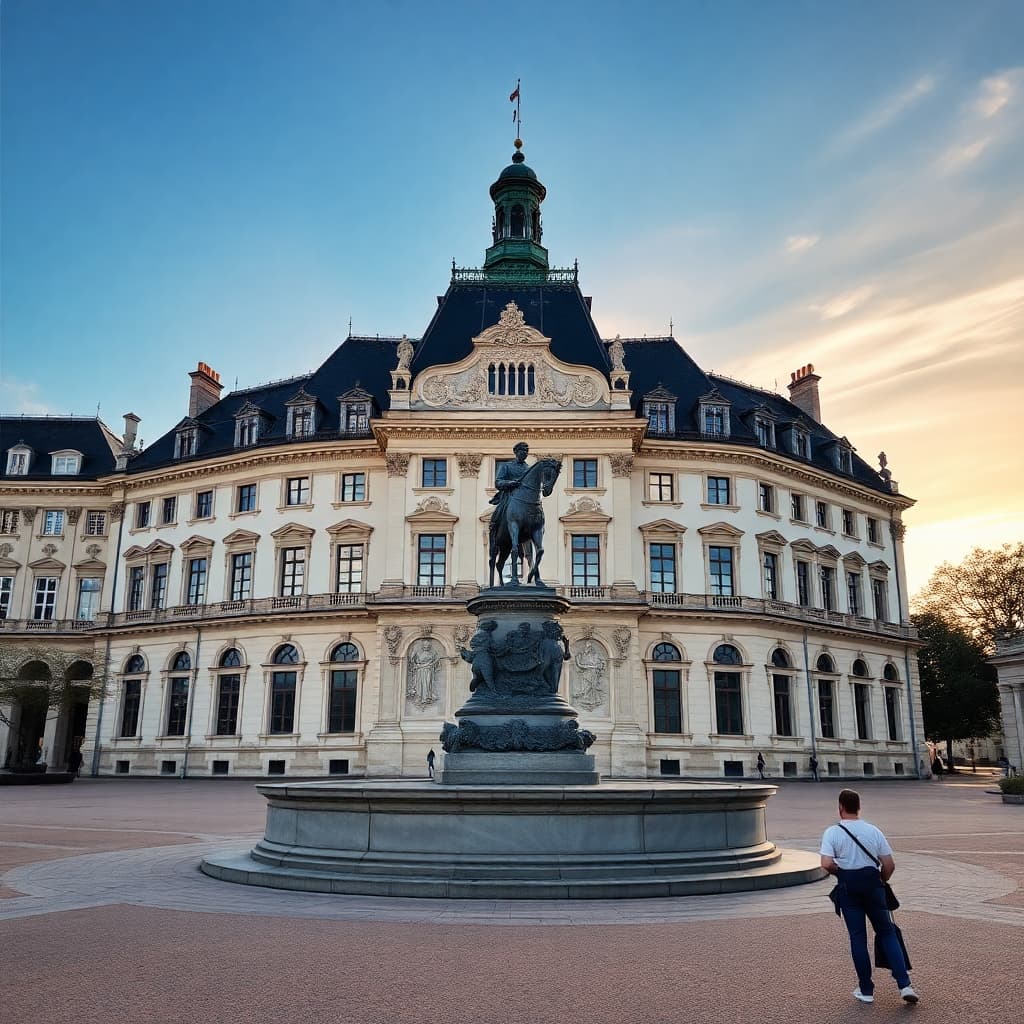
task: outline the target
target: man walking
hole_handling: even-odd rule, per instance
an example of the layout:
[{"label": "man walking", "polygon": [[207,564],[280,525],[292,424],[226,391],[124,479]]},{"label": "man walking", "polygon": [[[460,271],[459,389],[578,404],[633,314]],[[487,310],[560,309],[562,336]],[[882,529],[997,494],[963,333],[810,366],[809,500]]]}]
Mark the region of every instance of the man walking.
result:
[{"label": "man walking", "polygon": [[428,777],[433,778],[434,776],[434,768],[436,756],[434,751],[431,747],[426,756],[426,760],[428,771]]},{"label": "man walking", "polygon": [[860,818],[860,797],[856,791],[843,789],[838,796],[839,823],[825,830],[820,847],[821,866],[839,880],[839,904],[849,935],[851,952],[859,983],[852,995],[861,1002],[870,1003],[875,1000],[871,961],[867,944],[866,920],[870,920],[875,933],[881,941],[902,1000],[915,1005],[919,999],[911,984],[901,946],[888,910],[883,884],[896,870],[892,851],[883,833],[876,827]]}]

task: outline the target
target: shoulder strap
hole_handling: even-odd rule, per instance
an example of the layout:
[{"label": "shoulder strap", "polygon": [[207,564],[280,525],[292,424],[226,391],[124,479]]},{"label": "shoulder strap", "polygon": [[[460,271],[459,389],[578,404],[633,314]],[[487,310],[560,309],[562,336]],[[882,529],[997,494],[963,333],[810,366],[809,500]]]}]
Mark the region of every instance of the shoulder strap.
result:
[{"label": "shoulder strap", "polygon": [[852,839],[864,853],[868,855],[877,866],[880,866],[880,860],[866,848],[856,836],[840,823],[837,823],[840,828]]}]

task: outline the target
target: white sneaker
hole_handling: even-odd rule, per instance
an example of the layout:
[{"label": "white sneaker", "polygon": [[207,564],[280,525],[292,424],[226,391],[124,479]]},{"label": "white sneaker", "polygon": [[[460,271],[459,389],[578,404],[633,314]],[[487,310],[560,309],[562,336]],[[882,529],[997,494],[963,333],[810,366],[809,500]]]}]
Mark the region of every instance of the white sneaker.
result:
[{"label": "white sneaker", "polygon": [[[853,992],[853,996],[858,1000],[865,1003],[873,1003],[874,999],[873,994],[864,994],[858,986]],[[913,1000],[916,1001],[916,994]]]},{"label": "white sneaker", "polygon": [[900,995],[903,1000],[909,1004],[915,1004],[919,1002],[919,997],[912,986],[908,985],[900,989]]}]

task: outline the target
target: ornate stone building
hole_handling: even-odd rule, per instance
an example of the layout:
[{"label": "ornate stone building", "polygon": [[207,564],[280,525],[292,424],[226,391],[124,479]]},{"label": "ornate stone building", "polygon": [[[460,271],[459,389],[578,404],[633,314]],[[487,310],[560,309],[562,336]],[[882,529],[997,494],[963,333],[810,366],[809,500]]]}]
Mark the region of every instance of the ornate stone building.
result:
[{"label": "ornate stone building", "polygon": [[[574,603],[563,623],[573,651],[561,685],[597,741],[591,750],[604,776],[749,776],[761,751],[773,776],[806,775],[813,755],[823,775],[916,775],[921,732],[914,633],[907,620],[901,513],[910,506],[885,469],[874,470],[821,422],[817,376],[809,365],[793,375],[788,398],[702,371],[672,337],[602,340],[575,270],[549,269],[539,213],[546,191],[517,146],[514,158],[492,186],[492,240],[481,269],[456,270],[420,340],[349,337],[311,374],[221,396],[219,376],[203,363],[193,373],[188,413],[173,430],[140,453],[127,435],[116,467],[93,485],[116,535],[103,550],[103,601],[91,634],[109,650],[111,694],[89,710],[85,757],[104,774],[421,775],[442,724],[468,698],[470,671],[459,655],[472,627],[464,602],[488,583],[488,525],[496,473],[518,439],[563,466],[546,511],[544,578]],[[12,489],[3,481],[4,509],[41,501]]]}]

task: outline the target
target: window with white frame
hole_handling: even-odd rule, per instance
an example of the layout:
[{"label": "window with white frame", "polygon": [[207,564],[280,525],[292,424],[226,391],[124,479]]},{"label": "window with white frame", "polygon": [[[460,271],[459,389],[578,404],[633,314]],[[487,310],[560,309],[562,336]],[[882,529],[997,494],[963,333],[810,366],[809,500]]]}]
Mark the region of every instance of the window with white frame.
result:
[{"label": "window with white frame", "polygon": [[81,453],[73,452],[63,452],[51,454],[51,471],[52,475],[77,475],[80,469],[81,457]]},{"label": "window with white frame", "polygon": [[729,437],[729,409],[728,405],[706,403],[701,406],[701,434],[712,437]]},{"label": "window with white frame", "polygon": [[170,496],[162,499],[161,514],[161,522],[165,525],[172,524],[176,521],[177,507],[177,496]]},{"label": "window with white frame", "polygon": [[877,519],[872,517],[866,517],[866,523],[867,539],[869,543],[876,544],[880,543],[880,537],[879,524]]},{"label": "window with white frame", "polygon": [[247,513],[257,511],[257,484],[243,484],[236,487],[236,513]]},{"label": "window with white frame", "polygon": [[89,536],[105,536],[107,529],[107,516],[105,512],[99,511],[91,511],[86,513],[85,534]]},{"label": "window with white frame", "polygon": [[[142,694],[142,678],[125,678],[122,682],[122,689],[120,727],[118,735],[122,738],[132,738],[137,735],[140,715]],[[134,655],[125,666],[125,672],[133,671],[139,673],[144,672],[144,662],[140,656]]]},{"label": "window with white frame", "polygon": [[236,670],[242,666],[242,658],[237,648],[230,648],[223,653],[218,663],[219,671],[217,677],[217,699],[215,729],[215,735],[228,736],[237,734],[237,722],[241,683],[241,674]]},{"label": "window with white frame", "polygon": [[854,703],[857,738],[863,740],[871,739],[870,687],[864,683],[855,683],[853,687],[854,693]]},{"label": "window with white frame", "polygon": [[716,667],[713,673],[715,694],[716,732],[721,735],[743,735],[742,676],[740,672],[727,670],[727,666],[742,666],[742,657],[737,648],[730,644],[721,644],[714,650],[713,661]]},{"label": "window with white frame", "polygon": [[417,586],[442,587],[446,584],[447,540],[446,534],[418,534],[417,539]]},{"label": "window with white frame", "polygon": [[7,475],[16,476],[27,475],[29,471],[32,453],[31,449],[24,447],[15,447],[8,451],[7,467],[6,471]]},{"label": "window with white frame", "polygon": [[33,596],[33,620],[48,621],[54,618],[59,581],[59,577],[37,577],[35,580]]},{"label": "window with white frame", "polygon": [[575,458],[572,465],[572,488],[596,488],[598,484],[598,460],[594,458]]},{"label": "window with white frame", "polygon": [[897,741],[901,739],[900,718],[900,688],[893,686],[883,686],[886,717],[887,737],[890,741]]},{"label": "window with white frame", "polygon": [[340,404],[339,427],[341,433],[363,436],[369,433],[369,420],[371,416],[371,402],[368,394],[360,389],[355,389],[339,397]]},{"label": "window with white frame", "polygon": [[0,511],[0,534],[7,535],[17,534],[19,532],[20,520],[20,510],[5,509]]},{"label": "window with white frame", "polygon": [[248,600],[251,596],[252,589],[253,551],[231,553],[230,560],[230,601],[236,601]]},{"label": "window with white frame", "polygon": [[830,524],[829,505],[824,501],[819,500],[815,502],[815,523],[819,528],[830,529]]},{"label": "window with white frame", "polygon": [[152,565],[151,570],[150,595],[150,608],[154,610],[161,610],[166,608],[169,567],[169,563],[162,562]]},{"label": "window with white frame", "polygon": [[644,401],[644,415],[648,424],[648,433],[655,435],[668,435],[674,433],[675,426],[674,422],[675,402],[652,400],[654,401]]},{"label": "window with white frame", "polygon": [[151,511],[151,501],[141,501],[136,504],[135,517],[135,529],[144,529],[150,527]]},{"label": "window with white frame", "polygon": [[65,514],[63,510],[47,510],[44,514],[41,532],[43,536],[62,536],[64,532],[64,520]]},{"label": "window with white frame", "polygon": [[651,591],[657,593],[677,593],[676,547],[675,543],[651,542],[648,548],[649,552]]},{"label": "window with white frame", "polygon": [[706,503],[710,505],[731,505],[731,481],[730,477],[708,476],[706,481],[707,493]]},{"label": "window with white frame", "polygon": [[852,461],[852,450],[844,444],[837,444],[834,449],[836,465],[839,470],[844,473],[851,474],[853,470]]},{"label": "window with white frame", "polygon": [[805,515],[804,496],[794,491],[791,495],[791,519],[797,522],[806,522]]},{"label": "window with white frame", "polygon": [[791,432],[791,442],[792,452],[799,457],[806,459],[810,459],[810,438],[807,432],[799,428],[793,428]]},{"label": "window with white frame", "polygon": [[310,478],[306,476],[287,478],[286,486],[285,505],[290,506],[300,506],[310,504]]},{"label": "window with white frame", "polygon": [[[184,736],[187,724],[187,715],[190,685],[190,674],[171,674],[168,679],[168,695],[166,736]],[[171,673],[189,673],[191,669],[191,659],[187,652],[182,651],[173,659]]]},{"label": "window with white frame", "polygon": [[174,458],[178,459],[192,456],[196,454],[198,446],[198,429],[194,426],[182,427],[176,432],[175,439]]},{"label": "window with white frame", "polygon": [[809,607],[811,604],[811,568],[810,563],[804,560],[797,560],[795,564],[798,604],[803,607]]},{"label": "window with white frame", "polygon": [[779,597],[778,556],[775,552],[763,551],[762,556],[764,591],[764,597],[776,601]]},{"label": "window with white frame", "polygon": [[0,620],[9,618],[13,592],[14,582],[14,576],[0,576]]},{"label": "window with white frame", "polygon": [[786,670],[791,669],[791,661],[786,651],[777,647],[772,653],[772,684],[775,721],[775,735],[789,737],[794,736],[793,697],[793,677]]},{"label": "window with white frame", "polygon": [[142,611],[145,591],[145,566],[133,566],[128,569],[127,610],[133,612]]},{"label": "window with white frame", "polygon": [[775,514],[775,489],[772,485],[762,482],[758,482],[758,507],[760,511],[771,514]]},{"label": "window with white frame", "polygon": [[360,544],[338,544],[336,550],[336,593],[362,593],[363,586],[364,545]]},{"label": "window with white frame", "polygon": [[879,621],[888,621],[887,596],[887,582],[884,578],[872,577],[871,582],[871,586],[874,616]]},{"label": "window with white frame", "polygon": [[195,498],[194,513],[194,518],[198,520],[211,518],[213,514],[213,504],[214,492],[210,490],[196,492]]},{"label": "window with white frame", "polygon": [[189,560],[188,564],[186,598],[186,604],[192,606],[204,604],[207,578],[208,561],[206,557],[196,557]]},{"label": "window with white frame", "polygon": [[654,723],[654,732],[659,733],[680,734],[683,728],[682,717],[681,682],[682,678],[681,665],[682,659],[678,648],[672,643],[658,643],[652,651],[653,664],[651,668]]},{"label": "window with white frame", "polygon": [[444,488],[448,486],[447,470],[448,466],[447,459],[441,458],[423,458],[422,463],[421,484],[422,488]]},{"label": "window with white frame", "polygon": [[341,502],[361,502],[366,500],[366,474],[362,472],[344,473],[341,479]]},{"label": "window with white frame", "polygon": [[239,419],[236,424],[236,447],[248,447],[256,444],[260,436],[260,416],[250,415]]},{"label": "window with white frame", "polygon": [[855,514],[852,510],[846,509],[842,509],[842,531],[845,536],[856,536],[856,521]]},{"label": "window with white frame", "polygon": [[833,566],[823,565],[819,567],[819,579],[821,594],[821,606],[825,611],[830,612],[835,611],[835,569]]},{"label": "window with white frame", "polygon": [[847,570],[847,590],[848,610],[851,615],[860,616],[863,614],[863,604],[861,592],[861,573],[858,571]]},{"label": "window with white frame", "polygon": [[600,536],[593,534],[572,534],[571,542],[572,586],[599,586],[601,581],[600,572]]},{"label": "window with white frame", "polygon": [[716,545],[711,545],[707,547],[708,555],[708,568],[710,591],[713,596],[729,597],[734,595],[734,576],[735,550],[732,546]]},{"label": "window with white frame", "polygon": [[776,444],[775,437],[775,425],[773,421],[764,417],[757,417],[754,422],[756,439],[759,445],[764,448],[775,448]]},{"label": "window with white frame", "polygon": [[306,547],[286,547],[281,549],[280,560],[280,597],[300,596],[304,593],[306,562]]},{"label": "window with white frame", "polygon": [[313,405],[305,405],[290,408],[290,437],[301,437],[312,436],[316,431],[315,416],[315,409]]},{"label": "window with white frame", "polygon": [[75,619],[82,621],[94,621],[98,612],[102,583],[101,578],[91,577],[81,577],[78,582],[78,593]]},{"label": "window with white frame", "polygon": [[674,501],[674,473],[653,472],[648,474],[648,500],[652,502],[661,502],[670,503]]},{"label": "window with white frame", "polygon": [[358,689],[358,669],[356,665],[360,660],[359,651],[353,643],[344,642],[336,646],[331,653],[330,688],[328,703],[328,713],[327,732],[332,734],[343,733],[351,733],[355,731]]}]

